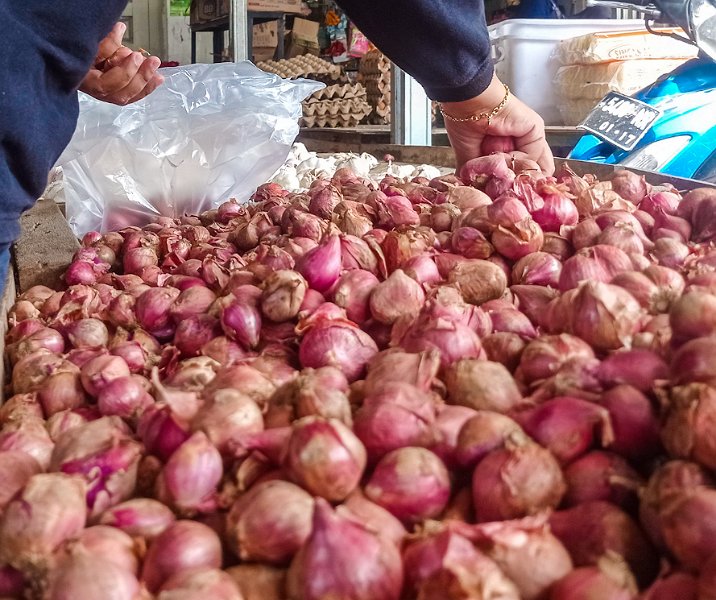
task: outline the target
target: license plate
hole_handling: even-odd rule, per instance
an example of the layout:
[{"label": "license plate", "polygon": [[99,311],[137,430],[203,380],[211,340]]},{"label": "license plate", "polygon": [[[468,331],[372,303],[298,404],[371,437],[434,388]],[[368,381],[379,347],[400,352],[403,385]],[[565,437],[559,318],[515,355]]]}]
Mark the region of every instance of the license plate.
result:
[{"label": "license plate", "polygon": [[616,92],[609,92],[590,113],[578,127],[623,150],[628,151],[632,150],[649,130],[656,119],[661,115],[661,111],[643,102]]}]

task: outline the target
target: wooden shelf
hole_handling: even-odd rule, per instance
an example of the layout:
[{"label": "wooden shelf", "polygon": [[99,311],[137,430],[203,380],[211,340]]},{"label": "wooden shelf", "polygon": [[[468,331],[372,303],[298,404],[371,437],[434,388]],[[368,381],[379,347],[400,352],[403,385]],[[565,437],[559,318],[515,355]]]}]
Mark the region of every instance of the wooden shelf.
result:
[{"label": "wooden shelf", "polygon": [[[213,52],[214,62],[220,62],[224,47],[224,32],[228,31],[230,27],[229,15],[203,23],[197,23],[190,25],[191,35],[191,62],[196,63],[196,33],[209,32],[213,33]],[[284,44],[286,21],[286,12],[260,11],[247,11],[247,44],[248,56],[251,56],[253,44],[253,25],[274,20],[278,20],[277,35],[278,43],[275,55],[275,59],[282,59],[284,55]]]}]

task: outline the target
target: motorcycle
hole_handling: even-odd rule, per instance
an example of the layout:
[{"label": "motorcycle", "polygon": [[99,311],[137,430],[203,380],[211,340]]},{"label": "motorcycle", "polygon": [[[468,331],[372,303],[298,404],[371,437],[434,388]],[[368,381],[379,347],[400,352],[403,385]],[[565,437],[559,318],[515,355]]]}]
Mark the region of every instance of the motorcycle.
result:
[{"label": "motorcycle", "polygon": [[625,166],[629,168],[716,183],[716,0],[655,0],[648,4],[636,4],[603,0],[590,0],[588,4],[635,9],[645,16],[647,30],[656,34],[652,24],[667,24],[680,26],[689,38],[678,37],[699,47],[699,55],[629,98],[613,92],[607,95],[581,124],[589,133],[580,139],[569,155],[570,159]]}]

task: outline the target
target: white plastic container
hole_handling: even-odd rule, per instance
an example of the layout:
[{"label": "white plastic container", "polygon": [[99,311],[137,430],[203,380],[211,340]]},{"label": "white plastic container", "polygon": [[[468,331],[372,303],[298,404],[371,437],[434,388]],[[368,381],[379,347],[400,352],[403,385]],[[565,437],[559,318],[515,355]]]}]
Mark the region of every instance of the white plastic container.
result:
[{"label": "white plastic container", "polygon": [[559,41],[593,32],[645,30],[643,20],[603,19],[599,20],[579,19],[511,19],[489,27],[495,71],[499,78],[510,87],[513,93],[541,115],[547,125],[562,125],[563,121],[557,106],[558,102],[553,81],[559,66],[552,56]]}]

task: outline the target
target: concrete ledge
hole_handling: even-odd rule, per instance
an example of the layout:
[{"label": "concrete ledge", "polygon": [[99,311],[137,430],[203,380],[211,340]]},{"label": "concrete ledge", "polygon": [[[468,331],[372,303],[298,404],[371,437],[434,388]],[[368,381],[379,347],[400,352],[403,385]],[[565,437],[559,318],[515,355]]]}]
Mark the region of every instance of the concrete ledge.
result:
[{"label": "concrete ledge", "polygon": [[23,214],[20,219],[21,235],[14,246],[14,255],[18,293],[22,293],[34,285],[44,285],[54,288],[62,287],[62,276],[79,246],[78,242],[56,203],[52,200],[40,199],[34,206]]}]

